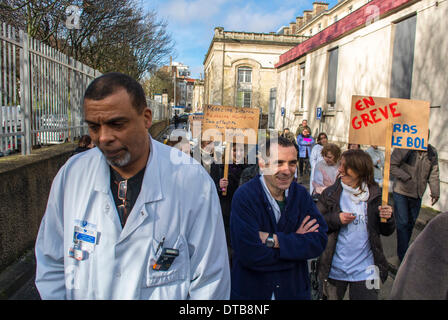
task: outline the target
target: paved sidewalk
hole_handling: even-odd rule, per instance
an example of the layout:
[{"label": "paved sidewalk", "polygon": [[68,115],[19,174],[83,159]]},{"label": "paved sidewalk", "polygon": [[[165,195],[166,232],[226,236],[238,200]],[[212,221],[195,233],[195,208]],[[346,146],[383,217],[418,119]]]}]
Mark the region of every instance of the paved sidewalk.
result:
[{"label": "paved sidewalk", "polygon": [[4,300],[6,299],[35,300],[40,298],[34,286],[34,282],[36,263],[35,261],[34,250],[30,250],[16,262],[8,267],[0,273],[0,299]]}]

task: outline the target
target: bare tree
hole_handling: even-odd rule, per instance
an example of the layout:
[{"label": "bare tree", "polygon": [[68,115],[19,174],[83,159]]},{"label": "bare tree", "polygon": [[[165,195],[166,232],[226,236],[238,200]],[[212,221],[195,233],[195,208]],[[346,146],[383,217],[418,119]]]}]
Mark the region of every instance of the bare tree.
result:
[{"label": "bare tree", "polygon": [[[19,28],[26,30],[29,35],[42,41],[54,47],[70,56],[103,72],[114,71],[119,71],[140,79],[147,73],[168,61],[169,56],[173,54],[174,48],[174,43],[167,31],[167,22],[158,19],[155,11],[143,13],[136,0],[2,0],[0,7],[0,19]],[[79,28],[67,28],[68,17],[66,11],[69,6],[74,6],[78,7]]]},{"label": "bare tree", "polygon": [[[144,82],[143,81],[143,86],[145,90],[146,95],[151,97],[155,94],[160,94],[165,92],[168,93],[168,100],[171,101],[173,100],[174,92],[173,85],[174,87],[172,74],[169,69],[161,68],[151,74],[150,77],[146,78]],[[177,101],[179,101],[179,93],[178,93]]]}]

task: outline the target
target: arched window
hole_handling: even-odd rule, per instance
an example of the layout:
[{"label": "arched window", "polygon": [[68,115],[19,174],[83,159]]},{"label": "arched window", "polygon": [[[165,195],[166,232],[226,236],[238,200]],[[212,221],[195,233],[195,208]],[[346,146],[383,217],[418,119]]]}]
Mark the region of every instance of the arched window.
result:
[{"label": "arched window", "polygon": [[252,85],[252,68],[245,66],[238,68],[237,89],[237,97],[236,102],[237,106],[242,107],[251,107]]}]

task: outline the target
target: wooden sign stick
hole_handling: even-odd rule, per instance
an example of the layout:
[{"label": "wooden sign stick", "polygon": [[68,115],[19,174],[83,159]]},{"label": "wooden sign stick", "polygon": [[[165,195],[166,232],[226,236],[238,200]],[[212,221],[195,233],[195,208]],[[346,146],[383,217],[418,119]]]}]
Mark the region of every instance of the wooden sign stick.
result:
[{"label": "wooden sign stick", "polygon": [[[390,162],[391,158],[391,149],[393,129],[393,123],[390,121],[387,126],[386,134],[385,155],[385,160],[383,176],[382,197],[382,206],[388,205],[389,187]],[[381,223],[386,223],[388,219],[382,218],[381,219]]]},{"label": "wooden sign stick", "polygon": [[[224,179],[228,179],[228,167],[229,167],[231,144],[228,142],[227,142],[225,150],[225,154],[224,169]],[[227,192],[227,188],[223,188],[222,193],[223,196],[226,196]]]}]

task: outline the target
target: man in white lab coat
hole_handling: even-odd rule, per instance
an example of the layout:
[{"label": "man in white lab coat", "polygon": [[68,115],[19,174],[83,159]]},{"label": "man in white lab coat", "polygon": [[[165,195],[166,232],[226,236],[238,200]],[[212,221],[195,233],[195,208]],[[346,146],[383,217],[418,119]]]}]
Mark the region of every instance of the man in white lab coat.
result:
[{"label": "man in white lab coat", "polygon": [[200,164],[180,151],[153,140],[148,133],[152,119],[151,110],[147,107],[143,89],[134,79],[119,73],[108,73],[94,80],[86,90],[84,98],[84,114],[95,148],[70,158],[58,173],[53,182],[45,214],[40,227],[35,248],[37,262],[36,285],[42,299],[228,299],[230,292],[230,276],[225,236],[218,196],[212,180]]}]

